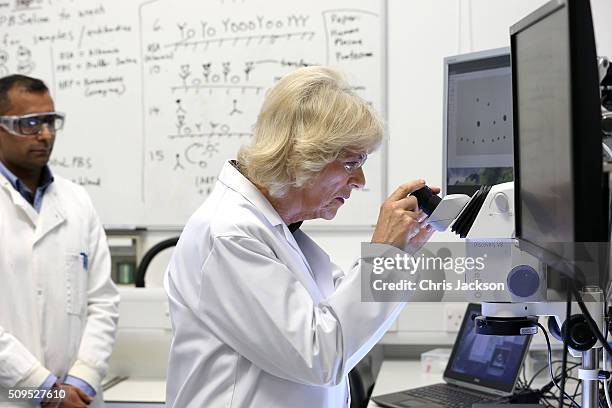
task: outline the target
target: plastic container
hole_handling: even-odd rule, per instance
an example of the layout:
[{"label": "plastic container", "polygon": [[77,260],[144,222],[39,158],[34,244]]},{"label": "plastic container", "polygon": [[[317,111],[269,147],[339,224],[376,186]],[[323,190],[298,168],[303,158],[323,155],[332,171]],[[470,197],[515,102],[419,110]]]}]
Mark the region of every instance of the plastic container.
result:
[{"label": "plastic container", "polygon": [[447,348],[437,348],[421,354],[421,364],[422,372],[428,374],[442,374],[445,370],[447,364],[449,360],[451,352],[451,349]]}]

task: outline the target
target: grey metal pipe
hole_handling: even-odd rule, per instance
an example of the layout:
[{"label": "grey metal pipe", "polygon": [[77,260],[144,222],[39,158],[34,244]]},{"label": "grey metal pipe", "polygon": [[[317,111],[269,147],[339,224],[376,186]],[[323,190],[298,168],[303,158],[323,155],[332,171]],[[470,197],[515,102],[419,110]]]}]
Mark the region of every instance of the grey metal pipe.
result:
[{"label": "grey metal pipe", "polygon": [[[598,408],[598,380],[583,380],[582,389],[582,408]],[[591,349],[582,353],[582,369],[589,370],[598,369],[599,361],[599,349]]]}]

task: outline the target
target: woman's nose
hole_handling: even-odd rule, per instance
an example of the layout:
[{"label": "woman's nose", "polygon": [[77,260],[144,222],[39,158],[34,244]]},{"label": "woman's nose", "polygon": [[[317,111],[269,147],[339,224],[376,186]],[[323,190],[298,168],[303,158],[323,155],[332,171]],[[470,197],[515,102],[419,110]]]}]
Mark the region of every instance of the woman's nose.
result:
[{"label": "woman's nose", "polygon": [[358,188],[362,188],[364,187],[366,182],[364,173],[362,168],[360,167],[352,173],[351,177],[349,180],[349,184],[351,187]]}]

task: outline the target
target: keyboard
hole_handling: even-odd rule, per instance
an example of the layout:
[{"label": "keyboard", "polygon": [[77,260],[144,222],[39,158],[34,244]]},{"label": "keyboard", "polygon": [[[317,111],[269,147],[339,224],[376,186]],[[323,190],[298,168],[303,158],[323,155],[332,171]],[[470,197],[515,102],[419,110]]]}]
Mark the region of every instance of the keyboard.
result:
[{"label": "keyboard", "polygon": [[[498,401],[501,398],[497,396],[491,396],[466,390],[462,388],[451,386],[447,384],[437,384],[425,387],[418,388],[403,392],[404,395],[431,401],[449,408],[471,408],[474,403]],[[396,404],[402,407],[402,401]],[[404,406],[409,406],[409,399]]]}]

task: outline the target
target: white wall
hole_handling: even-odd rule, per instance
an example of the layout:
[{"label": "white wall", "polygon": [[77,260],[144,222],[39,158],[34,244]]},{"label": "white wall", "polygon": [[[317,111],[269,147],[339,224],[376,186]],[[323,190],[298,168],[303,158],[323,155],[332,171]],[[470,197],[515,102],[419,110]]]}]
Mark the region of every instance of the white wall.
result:
[{"label": "white wall", "polygon": [[[402,182],[421,177],[431,185],[440,185],[442,180],[442,152],[443,78],[442,61],[446,56],[498,47],[509,46],[508,27],[545,2],[544,0],[388,0],[388,168],[388,192],[392,191]],[[432,325],[432,321],[441,321],[446,317],[443,305],[432,304],[409,307],[399,321],[399,329],[408,329],[423,342],[449,342],[453,336],[441,336],[442,323]],[[360,241],[369,241],[372,231],[354,232],[314,232],[310,235],[330,253],[332,259],[340,266],[347,267],[358,254]],[[599,54],[612,56],[612,0],[591,0]],[[151,265],[147,280],[148,284],[158,286],[169,255],[168,251]],[[177,234],[171,233],[149,232],[142,243],[146,249],[163,239]],[[410,336],[395,337],[394,342],[412,341]]]}]

